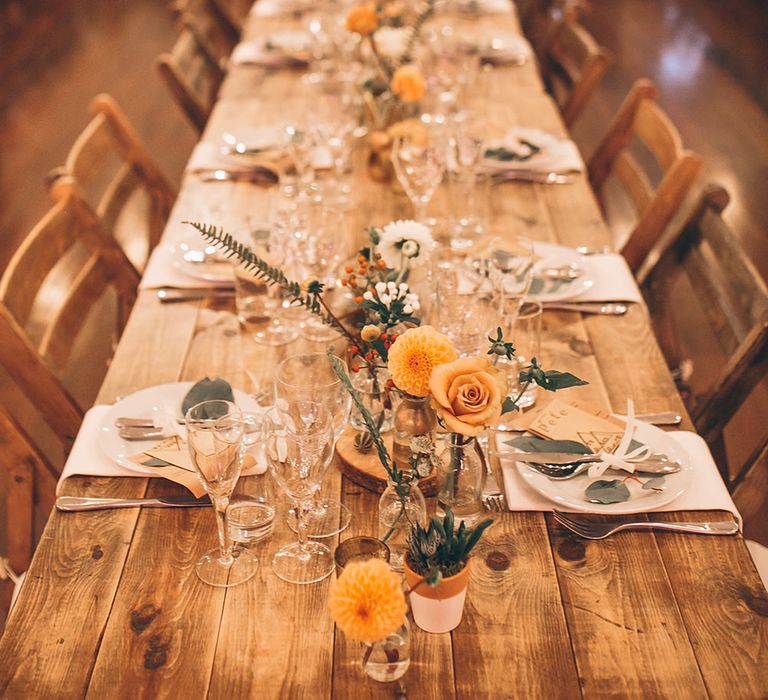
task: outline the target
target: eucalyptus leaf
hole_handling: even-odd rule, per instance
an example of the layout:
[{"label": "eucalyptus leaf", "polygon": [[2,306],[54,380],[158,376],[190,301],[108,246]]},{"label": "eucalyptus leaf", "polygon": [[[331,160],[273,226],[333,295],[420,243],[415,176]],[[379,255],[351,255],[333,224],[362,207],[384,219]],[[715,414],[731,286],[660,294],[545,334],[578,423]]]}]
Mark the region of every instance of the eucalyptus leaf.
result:
[{"label": "eucalyptus leaf", "polygon": [[151,467],[164,467],[171,466],[170,462],[157,458],[151,458],[147,460],[142,462],[141,461],[142,466]]},{"label": "eucalyptus leaf", "polygon": [[[220,378],[212,379],[206,377],[195,384],[184,397],[181,408],[184,416],[190,408],[204,401],[217,400],[234,401],[233,391],[229,383]],[[221,417],[209,415],[208,418],[216,418]]]},{"label": "eucalyptus leaf", "polygon": [[504,442],[524,452],[559,452],[577,454],[592,454],[593,452],[589,447],[576,441],[566,440],[550,440],[532,436],[522,436]]},{"label": "eucalyptus leaf", "polygon": [[657,489],[662,490],[665,486],[665,479],[662,475],[662,477],[658,477],[652,478],[643,483],[642,488],[644,490],[653,490]]},{"label": "eucalyptus leaf", "polygon": [[585,496],[587,501],[600,504],[609,504],[625,502],[630,498],[630,492],[628,488],[621,480],[616,479],[614,480],[598,480],[590,484],[585,490]]},{"label": "eucalyptus leaf", "polygon": [[540,386],[548,391],[555,391],[570,387],[587,385],[587,382],[568,372],[563,372],[556,370],[549,370],[533,374],[532,379]]}]

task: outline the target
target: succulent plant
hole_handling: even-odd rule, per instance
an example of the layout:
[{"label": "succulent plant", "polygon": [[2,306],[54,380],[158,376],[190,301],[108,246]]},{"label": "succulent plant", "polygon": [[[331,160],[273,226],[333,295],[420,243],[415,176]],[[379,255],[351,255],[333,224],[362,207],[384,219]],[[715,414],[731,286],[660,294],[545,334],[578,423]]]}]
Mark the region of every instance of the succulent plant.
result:
[{"label": "succulent plant", "polygon": [[431,586],[437,586],[443,578],[452,576],[460,572],[465,566],[470,553],[480,539],[485,530],[493,523],[493,519],[487,519],[468,529],[463,521],[454,532],[454,514],[449,510],[442,521],[433,515],[426,530],[417,523],[412,528],[408,538],[408,564],[414,572],[424,577],[427,584]]}]

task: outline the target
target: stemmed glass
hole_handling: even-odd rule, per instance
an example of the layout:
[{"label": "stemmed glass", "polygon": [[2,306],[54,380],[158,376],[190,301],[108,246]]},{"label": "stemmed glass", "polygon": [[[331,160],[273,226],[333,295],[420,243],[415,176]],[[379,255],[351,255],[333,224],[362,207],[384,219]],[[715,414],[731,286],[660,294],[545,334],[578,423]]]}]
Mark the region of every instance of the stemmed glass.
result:
[{"label": "stemmed glass", "polygon": [[[324,407],[330,416],[333,428],[333,439],[338,438],[345,429],[351,405],[351,399],[335,373],[325,353],[308,353],[287,358],[278,366],[274,382],[276,405],[283,410],[295,412],[297,406],[304,405],[307,401],[317,403]],[[319,499],[319,491],[315,495],[311,509],[306,515],[307,532],[310,537],[328,537],[344,530],[350,522],[351,514],[348,508],[338,500]],[[296,513],[292,513],[288,521],[290,528],[295,529]]]},{"label": "stemmed glass", "polygon": [[227,507],[242,468],[244,424],[242,414],[236,405],[230,401],[214,400],[199,403],[189,409],[185,417],[188,445],[194,468],[213,504],[217,519],[219,548],[204,555],[196,564],[196,573],[203,582],[216,587],[232,587],[248,580],[257,572],[258,559],[248,550],[234,551],[227,520]]},{"label": "stemmed glass", "polygon": [[513,327],[521,306],[531,287],[534,270],[534,248],[532,240],[519,236],[510,236],[505,238],[495,237],[490,240],[485,264],[488,268],[491,281],[499,290],[502,298],[502,316],[505,333],[509,334]]},{"label": "stemmed glass", "polygon": [[310,401],[302,401],[293,405],[288,412],[275,407],[267,414],[268,430],[266,453],[271,475],[293,503],[297,519],[297,542],[283,546],[275,555],[272,561],[272,568],[278,577],[291,583],[306,584],[322,580],[333,572],[334,562],[330,548],[319,542],[309,541],[306,514],[311,508],[312,499],[319,489],[320,480],[327,470],[333,454],[333,429],[331,417],[321,404]]},{"label": "stemmed glass", "polygon": [[399,182],[412,202],[414,209],[414,217],[417,221],[426,222],[426,210],[434,194],[442,179],[445,168],[444,151],[435,144],[424,145],[407,137],[401,137],[394,142],[392,152],[392,160],[395,173]]}]

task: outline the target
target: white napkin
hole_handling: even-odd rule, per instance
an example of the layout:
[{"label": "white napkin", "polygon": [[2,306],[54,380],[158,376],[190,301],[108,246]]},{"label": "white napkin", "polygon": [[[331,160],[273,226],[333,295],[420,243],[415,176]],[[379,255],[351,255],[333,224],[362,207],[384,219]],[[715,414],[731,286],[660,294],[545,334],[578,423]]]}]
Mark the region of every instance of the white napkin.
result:
[{"label": "white napkin", "polygon": [[515,127],[509,130],[503,139],[489,142],[485,144],[485,149],[503,147],[516,152],[521,152],[526,147],[518,142],[521,138],[537,146],[540,150],[526,160],[518,160],[504,161],[485,157],[482,162],[482,167],[488,172],[502,172],[514,170],[533,171],[546,173],[553,172],[582,172],[585,168],[581,155],[575,143],[568,139],[559,137],[539,129]]},{"label": "white napkin", "polygon": [[[673,437],[687,453],[694,468],[694,475],[687,490],[672,502],[655,509],[660,512],[707,510],[722,510],[731,512],[741,527],[742,521],[741,516],[727,490],[705,441],[696,433],[685,431],[677,431],[666,435]],[[518,472],[514,462],[508,459],[502,459],[501,463],[508,508],[513,511],[551,511],[554,507],[553,503],[528,486]],[[508,434],[496,433],[497,449],[508,449],[503,441],[510,439]]]},{"label": "white napkin", "polygon": [[570,302],[606,302],[613,301],[620,302],[643,303],[643,299],[634,277],[623,256],[615,253],[609,254],[584,256],[580,265],[583,270],[585,277],[593,281],[593,285],[581,294],[566,301]]},{"label": "white napkin", "polygon": [[234,49],[231,58],[232,65],[258,65],[268,67],[301,67],[306,66],[310,57],[310,37],[304,32],[281,32],[273,35],[269,38],[243,42],[239,43]]},{"label": "white napkin", "polygon": [[482,15],[491,14],[512,14],[512,3],[508,0],[459,0],[456,6],[459,12]]},{"label": "white napkin", "polygon": [[230,154],[223,151],[221,143],[204,141],[197,144],[194,149],[187,165],[187,171],[191,173],[216,169],[222,169],[234,173],[248,174],[256,169],[265,168],[277,173],[277,169],[274,162],[280,155],[279,149],[252,156],[240,154]]},{"label": "white napkin", "polygon": [[304,11],[309,9],[308,2],[300,0],[257,0],[251,8],[249,14],[255,17],[276,17]]},{"label": "white napkin", "polygon": [[[187,289],[208,289],[215,288],[232,289],[234,285],[234,272],[230,277],[212,280],[186,273],[182,258],[177,244],[172,241],[163,240],[152,252],[139,285],[140,289],[156,289],[164,287]],[[205,245],[201,237],[200,242],[201,249]]]},{"label": "white napkin", "polygon": [[128,469],[117,464],[104,454],[98,443],[98,437],[101,425],[111,406],[107,405],[96,405],[89,409],[86,413],[77,436],[58,482],[56,491],[58,495],[65,480],[73,475],[111,477],[134,477],[147,478],[148,474],[142,474],[136,471]]},{"label": "white napkin", "polygon": [[530,44],[527,40],[520,36],[512,34],[497,34],[489,40],[484,42],[479,48],[481,58],[490,63],[501,65],[512,63],[524,63],[531,59],[532,55],[532,49]]}]

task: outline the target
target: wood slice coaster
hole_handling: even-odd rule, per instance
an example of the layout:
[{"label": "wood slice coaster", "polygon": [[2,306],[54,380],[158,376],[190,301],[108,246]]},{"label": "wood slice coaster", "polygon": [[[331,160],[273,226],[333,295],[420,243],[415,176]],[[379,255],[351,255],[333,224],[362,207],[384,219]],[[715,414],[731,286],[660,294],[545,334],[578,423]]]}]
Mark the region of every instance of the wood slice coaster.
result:
[{"label": "wood slice coaster", "polygon": [[[382,493],[387,485],[387,477],[386,472],[379,459],[374,446],[368,453],[362,454],[356,448],[354,442],[357,431],[348,426],[336,442],[336,452],[339,457],[340,469],[345,476],[355,483],[375,493]],[[433,496],[437,493],[436,476],[432,473],[430,476],[419,481],[419,486],[425,496]],[[393,431],[384,434],[383,439],[388,450],[392,455],[393,447]]]}]

